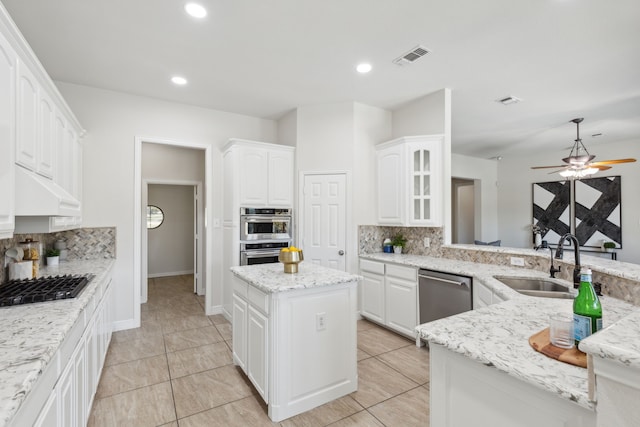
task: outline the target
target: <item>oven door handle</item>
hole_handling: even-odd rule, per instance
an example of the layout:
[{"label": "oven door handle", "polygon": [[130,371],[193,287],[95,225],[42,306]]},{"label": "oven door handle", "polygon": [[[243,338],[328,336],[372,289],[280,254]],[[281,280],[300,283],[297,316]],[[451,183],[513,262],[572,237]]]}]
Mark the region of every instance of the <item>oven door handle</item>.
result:
[{"label": "oven door handle", "polygon": [[279,255],[280,250],[275,250],[271,251],[245,251],[243,252],[246,257],[257,258],[262,258],[271,257],[275,255]]},{"label": "oven door handle", "polygon": [[259,222],[257,223],[272,222],[289,222],[290,218],[289,217],[277,216],[246,216],[241,219],[245,222],[250,223],[254,223]]}]

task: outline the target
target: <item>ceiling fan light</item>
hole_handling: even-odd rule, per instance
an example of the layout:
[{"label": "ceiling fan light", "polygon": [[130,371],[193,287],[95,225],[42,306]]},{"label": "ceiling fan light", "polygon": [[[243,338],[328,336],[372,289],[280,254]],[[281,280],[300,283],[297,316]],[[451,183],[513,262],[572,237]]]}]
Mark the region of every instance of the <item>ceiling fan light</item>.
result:
[{"label": "ceiling fan light", "polygon": [[583,170],[583,174],[586,176],[588,175],[592,175],[598,172],[600,170],[597,168],[593,167],[589,167]]},{"label": "ceiling fan light", "polygon": [[565,169],[567,170],[560,171],[559,174],[560,175],[565,178],[575,177],[575,171],[570,169]]}]

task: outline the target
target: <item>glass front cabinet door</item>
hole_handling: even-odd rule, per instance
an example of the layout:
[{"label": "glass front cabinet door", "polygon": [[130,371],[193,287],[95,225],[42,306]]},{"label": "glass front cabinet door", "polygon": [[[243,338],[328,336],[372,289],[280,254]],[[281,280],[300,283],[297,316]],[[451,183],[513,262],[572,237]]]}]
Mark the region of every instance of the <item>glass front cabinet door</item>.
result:
[{"label": "glass front cabinet door", "polygon": [[437,226],[441,225],[440,211],[442,207],[441,194],[441,146],[440,141],[426,141],[408,144],[410,163],[410,193],[408,222],[412,225],[420,225]]},{"label": "glass front cabinet door", "polygon": [[378,159],[378,224],[414,226],[428,226],[437,227],[442,226],[443,205],[442,194],[442,154],[443,136],[439,135],[404,137],[381,144],[376,147]]}]

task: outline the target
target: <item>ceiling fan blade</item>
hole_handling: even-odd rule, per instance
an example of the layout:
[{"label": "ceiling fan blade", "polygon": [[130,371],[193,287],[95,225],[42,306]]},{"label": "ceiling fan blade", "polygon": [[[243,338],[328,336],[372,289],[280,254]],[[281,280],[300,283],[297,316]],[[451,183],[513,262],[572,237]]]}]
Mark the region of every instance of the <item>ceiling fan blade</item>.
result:
[{"label": "ceiling fan blade", "polygon": [[536,169],[553,168],[564,168],[568,166],[564,165],[557,165],[555,166],[534,166],[530,168],[532,169]]},{"label": "ceiling fan blade", "polygon": [[600,170],[601,171],[608,170],[612,168],[611,166],[599,165],[593,165],[593,164],[589,166],[591,166],[596,168]]},{"label": "ceiling fan blade", "polygon": [[616,164],[625,163],[636,162],[636,159],[632,158],[628,158],[624,159],[620,159],[608,160],[598,161],[590,163],[590,166],[592,166],[596,167],[600,165]]}]

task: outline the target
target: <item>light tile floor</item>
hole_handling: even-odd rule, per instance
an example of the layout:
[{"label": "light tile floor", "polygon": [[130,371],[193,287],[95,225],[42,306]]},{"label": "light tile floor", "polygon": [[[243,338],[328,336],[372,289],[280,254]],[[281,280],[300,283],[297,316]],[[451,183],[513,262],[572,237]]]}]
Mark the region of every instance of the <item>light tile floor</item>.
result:
[{"label": "light tile floor", "polygon": [[266,406],[243,374],[232,362],[231,326],[222,315],[206,316],[204,312],[204,298],[193,295],[191,275],[149,279],[148,303],[141,305],[142,323],[140,328],[114,333],[89,420],[89,426],[226,426],[261,426],[302,427],[327,426],[337,427],[360,426],[429,426],[429,355],[425,348],[417,348],[413,342],[365,320],[358,321],[358,391],[322,406],[279,423],[272,423],[267,415]]}]

